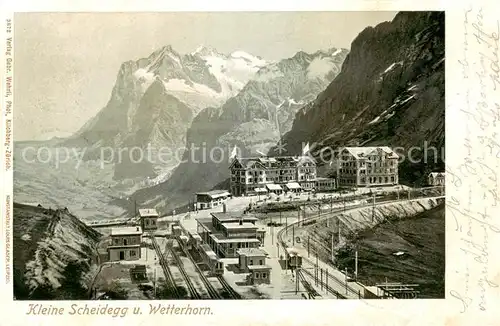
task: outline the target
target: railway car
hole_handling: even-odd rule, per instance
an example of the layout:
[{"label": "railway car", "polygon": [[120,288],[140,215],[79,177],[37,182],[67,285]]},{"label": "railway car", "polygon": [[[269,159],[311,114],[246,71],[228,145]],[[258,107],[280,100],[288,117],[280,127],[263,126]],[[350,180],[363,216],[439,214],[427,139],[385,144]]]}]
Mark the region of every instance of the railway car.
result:
[{"label": "railway car", "polygon": [[198,233],[194,232],[190,232],[189,235],[189,237],[187,245],[188,250],[195,249],[196,249],[202,244],[202,240]]},{"label": "railway car", "polygon": [[288,266],[293,269],[298,268],[302,266],[302,257],[295,248],[291,247],[292,248],[286,248],[286,257]]},{"label": "railway car", "polygon": [[180,243],[185,249],[188,245],[188,240],[189,240],[188,236],[182,235],[180,235],[179,238]]},{"label": "railway car", "polygon": [[199,247],[202,258],[204,262],[209,268],[212,275],[217,275],[215,276],[223,275],[224,271],[224,265],[223,263],[217,256],[210,246],[206,244],[201,244]]}]

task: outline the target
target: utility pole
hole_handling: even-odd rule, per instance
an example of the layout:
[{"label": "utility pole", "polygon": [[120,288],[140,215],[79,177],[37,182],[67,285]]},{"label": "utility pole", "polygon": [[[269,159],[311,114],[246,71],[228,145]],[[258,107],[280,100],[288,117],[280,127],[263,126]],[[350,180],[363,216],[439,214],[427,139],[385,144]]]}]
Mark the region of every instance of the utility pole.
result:
[{"label": "utility pole", "polygon": [[327,291],[328,289],[328,280],[329,276],[328,269],[325,269],[325,275],[326,273],[325,277],[326,285],[325,287]]},{"label": "utility pole", "polygon": [[331,257],[333,263],[334,260],[334,234],[332,231],[331,236]]},{"label": "utility pole", "polygon": [[320,272],[320,276],[321,280],[320,279],[321,285],[321,289],[323,292],[323,269],[321,268]]},{"label": "utility pole", "polygon": [[347,266],[345,269],[345,281],[346,291],[346,295],[348,294],[348,290],[347,277]]},{"label": "utility pole", "polygon": [[372,219],[371,217],[372,222],[374,221],[375,209],[375,194],[373,194],[373,198],[372,209]]},{"label": "utility pole", "polygon": [[355,280],[357,280],[358,272],[358,252],[356,249],[355,254]]},{"label": "utility pole", "polygon": [[340,246],[341,238],[341,227],[340,216],[337,216],[338,226],[338,243]]},{"label": "utility pole", "polygon": [[153,281],[154,285],[154,296],[156,299],[156,294],[157,292],[156,287],[157,289],[156,285],[157,281],[156,283],[157,280],[156,267],[155,265],[154,270],[154,283]]},{"label": "utility pole", "polygon": [[310,257],[310,236],[308,236],[307,244],[307,248],[308,258]]},{"label": "utility pole", "polygon": [[296,245],[295,244],[295,236],[294,229],[294,225],[292,225],[292,246]]},{"label": "utility pole", "polygon": [[299,271],[300,271],[298,267],[296,270],[295,276],[296,278],[296,280],[295,293],[296,295],[299,290]]}]

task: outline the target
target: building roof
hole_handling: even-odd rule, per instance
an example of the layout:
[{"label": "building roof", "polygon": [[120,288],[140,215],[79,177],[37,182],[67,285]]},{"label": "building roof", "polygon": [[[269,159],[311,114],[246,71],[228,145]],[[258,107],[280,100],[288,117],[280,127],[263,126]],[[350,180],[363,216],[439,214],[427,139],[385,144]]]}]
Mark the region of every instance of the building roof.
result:
[{"label": "building roof", "polygon": [[258,227],[251,223],[249,223],[245,222],[241,224],[237,223],[226,223],[221,226],[227,229],[257,229]]},{"label": "building roof", "polygon": [[217,243],[239,243],[237,242],[244,243],[260,243],[259,239],[253,238],[231,238],[225,237],[222,233],[218,233],[216,234],[210,234],[209,236]]},{"label": "building roof", "polygon": [[107,248],[108,252],[111,249],[115,249],[132,248],[140,248],[141,246],[141,244],[130,244],[126,245],[109,245]]},{"label": "building roof", "polygon": [[300,255],[297,249],[296,249],[292,247],[293,248],[286,248],[286,250],[288,254],[288,255],[293,256],[300,256]]},{"label": "building roof", "polygon": [[240,248],[242,249],[238,249],[237,252],[238,254],[243,255],[250,257],[255,256],[267,256],[267,252],[264,251],[264,250],[257,248]]},{"label": "building roof", "polygon": [[266,184],[266,187],[270,190],[282,190],[281,186],[276,184]]},{"label": "building roof", "polygon": [[137,227],[139,226],[135,227],[126,227],[112,228],[111,231],[111,236],[131,235],[138,235],[142,234],[142,230],[141,227]]},{"label": "building roof", "polygon": [[301,189],[301,187],[298,183],[294,182],[290,182],[292,183],[287,183],[286,186],[288,189]]},{"label": "building roof", "polygon": [[434,178],[438,176],[443,176],[443,177],[445,176],[445,172],[432,172],[428,175],[431,176]]},{"label": "building roof", "polygon": [[159,215],[156,209],[139,209],[139,215],[142,217],[158,217]]},{"label": "building roof", "polygon": [[146,266],[144,265],[136,265],[135,267],[131,269],[131,272],[134,273],[146,273]]},{"label": "building roof", "polygon": [[399,158],[399,157],[390,147],[384,146],[376,146],[374,147],[345,147],[341,149],[341,151],[345,149],[346,150],[352,155],[356,158],[361,158],[367,156],[371,154],[375,151],[380,150],[390,155],[388,156],[394,158]]},{"label": "building roof", "polygon": [[300,164],[306,163],[316,163],[312,157],[308,156],[287,156],[275,157],[259,156],[261,157],[234,158],[230,166],[231,169],[238,162],[244,169],[248,169],[256,165],[263,169],[272,169],[277,167],[268,165],[288,165],[294,167]]},{"label": "building roof", "polygon": [[195,194],[198,195],[204,195],[208,196],[212,198],[217,198],[221,197],[230,196],[231,194],[226,190],[211,190],[213,191],[203,192],[199,192]]},{"label": "building roof", "polygon": [[242,219],[244,223],[245,222],[257,221],[259,219],[254,216],[255,215],[249,214],[245,214],[241,211],[237,211],[239,212],[215,212],[210,214],[222,223],[227,222],[236,222]]},{"label": "building roof", "polygon": [[256,270],[270,270],[271,268],[271,266],[267,265],[250,265],[246,267],[251,271]]}]

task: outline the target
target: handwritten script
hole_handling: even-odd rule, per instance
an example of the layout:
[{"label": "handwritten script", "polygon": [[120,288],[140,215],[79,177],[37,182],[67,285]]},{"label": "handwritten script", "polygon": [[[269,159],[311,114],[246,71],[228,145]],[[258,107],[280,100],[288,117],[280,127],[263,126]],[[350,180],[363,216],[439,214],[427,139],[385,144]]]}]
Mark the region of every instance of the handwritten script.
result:
[{"label": "handwritten script", "polygon": [[500,150],[500,139],[498,135],[500,124],[500,102],[498,98],[500,91],[500,70],[498,53],[499,47],[500,24],[491,12],[472,6],[463,11],[463,42],[458,62],[463,80],[460,96],[460,106],[453,108],[453,113],[449,117],[465,117],[465,124],[460,131],[463,136],[459,150],[463,153],[461,160],[447,164],[447,179],[452,191],[447,200],[447,213],[452,215],[453,225],[451,225],[457,236],[453,244],[453,253],[462,256],[460,263],[450,268],[463,282],[463,286],[459,289],[455,286],[449,293],[459,306],[462,313],[472,309],[483,311],[496,308],[488,305],[488,298],[492,291],[499,291],[499,285],[492,278],[490,269],[495,256],[492,240],[498,241],[500,234],[500,224],[495,218],[500,206],[498,197]]}]

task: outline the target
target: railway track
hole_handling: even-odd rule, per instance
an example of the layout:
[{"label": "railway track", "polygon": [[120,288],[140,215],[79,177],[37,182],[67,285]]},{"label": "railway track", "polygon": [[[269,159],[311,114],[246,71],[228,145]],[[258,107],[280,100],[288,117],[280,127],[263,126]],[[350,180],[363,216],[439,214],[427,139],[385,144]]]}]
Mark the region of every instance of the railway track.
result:
[{"label": "railway track", "polygon": [[152,244],[157,254],[159,261],[160,265],[162,268],[165,275],[166,281],[166,282],[170,287],[173,293],[176,298],[180,298],[180,295],[172,273],[171,272],[166,259],[153,234],[150,234],[149,236],[152,242]]},{"label": "railway track", "polygon": [[204,274],[203,272],[196,263],[194,259],[190,253],[180,244],[179,245],[180,247],[183,252],[189,259],[193,264],[201,279],[211,299],[222,299],[222,297],[219,293]]},{"label": "railway track", "polygon": [[187,273],[185,269],[181,259],[175,250],[172,246],[171,250],[170,250],[178,267],[178,268],[186,282],[190,295],[192,299],[202,299],[202,297],[194,285],[191,278],[190,277]]},{"label": "railway track", "polygon": [[321,296],[316,290],[314,287],[313,288],[302,273],[304,271],[304,273],[309,274],[311,273],[309,271],[305,271],[303,269],[299,268],[296,272],[297,276],[301,282],[308,293],[310,297],[314,298],[318,296]]},{"label": "railway track", "polygon": [[229,283],[222,277],[224,276],[219,276],[217,277],[224,290],[229,294],[232,299],[241,299],[241,295],[231,287]]},{"label": "railway track", "polygon": [[[346,282],[339,279],[333,275],[329,273],[328,274],[328,279],[331,280],[341,287],[347,289],[347,293],[357,297],[359,297],[359,292],[348,285],[346,287]],[[333,294],[339,298],[343,299],[347,299],[346,295],[341,294],[330,286],[325,283],[327,282],[323,282],[323,284],[330,293]],[[315,265],[312,261],[304,257],[303,256],[302,260],[312,267],[316,266]],[[309,271],[304,268],[303,269],[307,274],[313,278],[314,278],[314,275]]]}]

